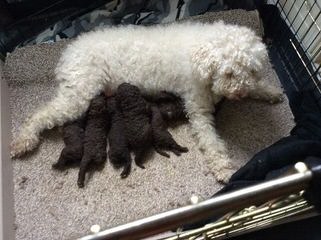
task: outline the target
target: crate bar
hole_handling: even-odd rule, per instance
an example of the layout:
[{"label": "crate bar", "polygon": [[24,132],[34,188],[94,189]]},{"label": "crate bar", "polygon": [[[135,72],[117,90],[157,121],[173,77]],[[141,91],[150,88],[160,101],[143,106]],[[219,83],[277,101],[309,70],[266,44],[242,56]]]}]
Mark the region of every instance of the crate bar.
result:
[{"label": "crate bar", "polygon": [[[307,85],[309,83],[309,79],[311,79],[313,82],[315,86],[321,95],[321,90],[317,81],[316,82],[314,78],[318,73],[319,75],[319,71],[321,67],[321,65],[318,66],[313,73],[311,72],[305,63],[297,49],[295,45],[292,41],[291,39],[290,41],[293,47],[297,53],[299,57],[302,62],[302,63],[307,71],[310,77],[307,81]],[[301,75],[303,70],[301,70],[298,75],[299,76]],[[304,86],[303,87],[305,86],[304,82],[303,81]]]},{"label": "crate bar", "polygon": [[[284,13],[284,8],[288,0],[286,0],[284,4],[282,6],[281,3],[280,4],[278,0],[276,4],[277,7],[280,6],[278,7],[282,9],[279,9],[280,13],[280,14]],[[277,30],[274,32],[273,37],[274,39],[276,35],[279,31],[281,27],[277,25],[276,26]]]},{"label": "crate bar", "polygon": [[[301,29],[301,28],[304,24],[306,20],[308,17],[309,16],[311,15],[311,12],[314,7],[316,3],[315,1],[313,4],[309,9],[307,13],[302,21],[299,26],[297,30],[293,32],[295,33],[294,34],[299,40],[299,38],[298,34]],[[306,5],[306,2],[305,3]]]},{"label": "crate bar", "polygon": [[[310,14],[315,5],[316,6],[320,9],[320,5],[315,1],[311,7],[310,5],[308,12],[305,16],[299,27],[296,31],[294,29],[294,35],[299,39],[297,39],[300,45],[301,45],[303,41],[312,28],[312,26],[316,26],[318,30],[318,32],[312,41],[308,46],[309,47],[303,47],[304,54],[306,55],[311,46],[314,44],[320,35],[320,28],[316,22],[316,21],[319,17],[321,13],[321,11],[320,10],[316,17],[314,17]],[[293,24],[297,18],[298,15],[302,7],[306,2],[307,1],[302,1],[302,3],[299,8],[294,18],[291,22],[289,21],[288,16],[293,8],[296,2],[296,0],[295,0],[290,9],[288,13],[286,14],[284,18],[285,20],[290,22],[289,28],[292,29]],[[308,16],[310,16],[313,22],[310,24],[303,37],[301,37],[301,38],[297,35],[303,24]],[[319,50],[312,56],[312,60],[310,57],[310,64],[314,59],[317,55],[318,55],[320,51]],[[300,64],[299,62],[294,65],[294,69],[295,68]],[[285,33],[284,32],[281,38],[281,39],[284,37]],[[281,40],[280,40],[278,44],[280,45],[281,44]],[[284,12],[282,7],[281,13],[283,10],[283,14]],[[299,74],[300,76],[301,74],[301,70]]]},{"label": "crate bar", "polygon": [[81,238],[79,240],[126,239],[139,239],[177,228],[183,225],[214,216],[224,214],[232,210],[239,209],[278,197],[300,191],[306,188],[312,178],[312,172],[307,170],[284,177],[269,181],[229,193],[218,196],[195,205],[188,206],[176,209],[149,217],[102,231],[98,233]]},{"label": "crate bar", "polygon": [[[316,21],[319,17],[321,15],[321,11],[319,11],[319,12],[315,18],[311,15],[312,22],[309,26],[303,37],[300,38],[302,39],[298,39],[300,45],[302,45],[303,42],[305,38],[312,28],[312,26],[316,26],[318,32],[315,37],[314,37],[312,41],[307,47],[302,47],[305,48],[304,53],[305,55],[308,54],[308,51],[310,48],[315,42],[318,38],[321,30],[320,29],[319,25],[316,22]],[[311,61],[314,60],[314,59],[318,53],[313,55]]]},{"label": "crate bar", "polygon": [[[291,24],[289,25],[290,31],[292,27],[297,18],[298,17],[301,10],[304,5],[305,2],[303,0],[293,19],[291,22],[289,21],[288,17],[292,9],[296,2],[296,0],[292,5],[290,10],[289,11],[287,15],[286,13],[284,20],[289,22]],[[283,32],[279,38],[279,39],[284,39],[284,38],[287,33],[285,32]],[[281,44],[281,40],[279,42],[279,44]]]}]

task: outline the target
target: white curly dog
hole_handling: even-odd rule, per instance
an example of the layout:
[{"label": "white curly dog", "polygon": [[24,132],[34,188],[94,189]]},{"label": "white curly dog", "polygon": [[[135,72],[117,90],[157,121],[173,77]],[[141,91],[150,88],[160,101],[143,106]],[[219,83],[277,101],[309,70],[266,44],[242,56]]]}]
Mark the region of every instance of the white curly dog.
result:
[{"label": "white curly dog", "polygon": [[265,100],[272,103],[280,101],[282,94],[282,90],[262,80],[262,70],[268,62],[268,54],[265,46],[252,30],[247,28],[218,22],[213,24],[206,24],[185,22],[159,26],[144,27],[140,26],[130,26],[116,27],[90,32],[82,35],[75,40],[65,49],[55,70],[56,78],[59,84],[55,97],[31,116],[24,124],[11,146],[11,157],[18,157],[33,149],[38,145],[41,132],[79,117],[86,111],[91,100],[99,93],[105,89],[114,90],[120,83],[128,82],[137,86],[143,91],[153,93],[163,90],[178,93],[184,100],[192,131],[211,168],[211,171],[219,181],[225,181],[231,176],[231,165],[224,141],[216,134],[213,116],[214,104],[223,97],[238,100],[245,97]]}]

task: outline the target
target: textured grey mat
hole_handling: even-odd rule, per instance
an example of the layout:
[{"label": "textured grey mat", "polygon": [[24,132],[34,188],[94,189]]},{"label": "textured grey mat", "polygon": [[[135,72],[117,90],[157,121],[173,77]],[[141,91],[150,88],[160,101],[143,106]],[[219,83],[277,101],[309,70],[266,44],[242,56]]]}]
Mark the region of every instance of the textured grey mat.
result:
[{"label": "textured grey mat", "polygon": [[[125,180],[120,179],[120,172],[115,170],[107,163],[104,169],[100,172],[96,172],[88,181],[84,189],[78,189],[76,182],[77,178],[77,169],[72,169],[62,173],[51,170],[51,166],[57,159],[63,146],[58,130],[54,130],[45,133],[42,145],[36,152],[20,160],[13,161],[14,173],[14,187],[16,220],[16,236],[18,240],[37,239],[69,239],[89,233],[90,225],[99,224],[103,229],[188,204],[192,193],[207,199],[221,187],[208,172],[203,156],[197,149],[189,132],[189,126],[186,124],[171,130],[178,143],[188,147],[190,151],[179,158],[171,156],[170,160],[155,154],[146,164],[146,170],[139,169],[133,166],[132,174]],[[231,154],[238,166],[244,164],[253,154],[284,136],[288,134],[293,125],[292,115],[286,101],[281,104],[273,105],[248,100],[243,102],[225,102],[222,107],[217,117],[217,127],[222,136],[226,141]],[[51,97],[55,84],[53,80],[53,68],[65,43],[61,42],[54,44],[44,44],[18,49],[7,58],[4,71],[10,86],[12,118],[12,131],[14,135],[22,121],[39,105]],[[247,22],[255,28],[259,29],[256,12],[250,14],[240,11],[236,11],[232,14],[226,11],[227,17],[235,22]],[[267,66],[265,75],[267,80],[278,84],[278,80],[271,66]],[[211,16],[205,14],[206,21],[213,19],[216,15]]]}]

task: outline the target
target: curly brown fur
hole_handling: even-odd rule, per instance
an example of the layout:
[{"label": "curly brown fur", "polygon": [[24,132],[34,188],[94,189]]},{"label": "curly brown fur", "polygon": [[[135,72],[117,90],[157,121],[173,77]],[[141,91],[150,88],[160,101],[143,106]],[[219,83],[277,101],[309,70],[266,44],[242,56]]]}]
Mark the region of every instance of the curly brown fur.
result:
[{"label": "curly brown fur", "polygon": [[81,118],[75,121],[69,122],[65,124],[64,125],[62,129],[63,136],[63,140],[65,145],[57,162],[51,166],[55,169],[62,170],[69,164],[78,163],[81,161],[83,154],[83,141],[84,137],[85,119],[86,118],[82,117]]},{"label": "curly brown fur", "polygon": [[188,152],[188,148],[180,146],[174,139],[167,129],[166,123],[164,121],[160,110],[157,106],[153,106],[151,107],[152,111],[152,119],[151,123],[153,132],[153,142],[155,150],[160,154],[164,156],[169,157],[169,155],[162,150],[172,151],[175,155],[179,156],[182,154],[180,153]]},{"label": "curly brown fur", "polygon": [[123,167],[123,171],[121,173],[121,178],[126,178],[130,174],[131,168],[131,164],[132,160],[130,154],[128,143],[125,132],[125,124],[121,113],[117,106],[115,97],[111,97],[107,99],[107,110],[108,114],[111,119],[111,126],[108,135],[109,148],[108,153],[108,158],[115,168]]},{"label": "curly brown fur", "polygon": [[80,188],[84,187],[85,176],[87,171],[90,164],[101,165],[106,161],[107,131],[109,121],[107,117],[107,113],[106,98],[104,94],[101,94],[92,100],[87,114],[87,121],[85,130],[84,143],[84,152],[83,157],[80,164],[80,168],[78,176],[78,185]]},{"label": "curly brown fur", "polygon": [[[142,96],[139,89],[135,86],[126,83],[119,85],[116,95],[116,99],[122,111],[125,127],[126,136],[130,147],[135,152],[135,161],[138,166],[143,167],[142,163],[147,152],[154,146],[156,151],[163,156],[170,157],[167,153],[163,152],[163,150],[171,151],[178,155],[179,155],[183,152],[188,152],[187,148],[182,147],[177,144],[171,135],[167,130],[167,127],[162,117],[160,110],[155,106],[151,107],[148,103]],[[168,116],[168,111],[164,111]],[[171,114],[169,117],[173,117]]]},{"label": "curly brown fur", "polygon": [[142,96],[138,87],[125,83],[118,86],[116,97],[116,101],[122,112],[125,128],[126,137],[130,148],[134,152],[135,156],[135,161],[136,165],[142,168],[146,168],[142,164],[147,153],[152,146],[152,129],[150,123],[150,109],[148,104]]}]

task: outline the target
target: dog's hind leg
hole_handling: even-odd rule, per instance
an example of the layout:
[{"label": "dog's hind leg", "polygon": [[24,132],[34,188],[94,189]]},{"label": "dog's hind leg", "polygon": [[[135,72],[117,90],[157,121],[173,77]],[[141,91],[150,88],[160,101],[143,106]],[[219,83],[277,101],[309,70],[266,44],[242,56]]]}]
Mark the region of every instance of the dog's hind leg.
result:
[{"label": "dog's hind leg", "polygon": [[68,82],[64,82],[60,84],[56,95],[52,100],[37,111],[24,123],[19,133],[11,145],[11,157],[18,157],[34,149],[38,145],[41,132],[46,129],[50,129],[58,125],[63,125],[65,122],[76,119],[82,115],[87,109],[90,103],[91,99],[95,97],[99,92],[103,90],[104,86],[103,84],[97,84],[88,88],[86,85],[86,81],[80,81],[75,85],[68,85]]},{"label": "dog's hind leg", "polygon": [[88,169],[89,165],[92,161],[91,157],[89,155],[85,155],[81,161],[80,166],[80,167],[78,175],[78,179],[77,184],[79,188],[83,188],[84,186],[85,179],[86,173]]}]

